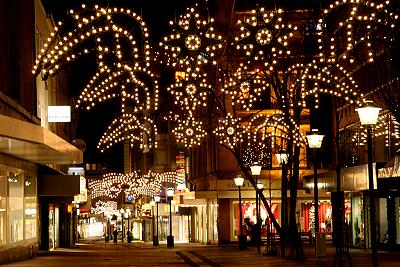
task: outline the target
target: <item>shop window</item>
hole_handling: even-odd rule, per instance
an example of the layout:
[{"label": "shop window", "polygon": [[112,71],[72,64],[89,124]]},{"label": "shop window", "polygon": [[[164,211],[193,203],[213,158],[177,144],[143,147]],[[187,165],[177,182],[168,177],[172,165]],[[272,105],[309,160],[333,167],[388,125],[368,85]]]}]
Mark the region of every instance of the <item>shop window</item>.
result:
[{"label": "shop window", "polygon": [[396,231],[396,244],[400,244],[400,197],[396,197],[395,200],[395,213]]},{"label": "shop window", "polygon": [[366,216],[366,211],[363,206],[363,200],[361,196],[354,196],[353,195],[351,209],[352,207],[352,221],[351,219],[352,227],[352,242],[354,246],[359,247],[364,247],[365,245],[364,230],[365,228],[364,219]]},{"label": "shop window", "polygon": [[15,242],[23,239],[23,218],[24,220],[23,211],[23,177],[22,172],[14,172],[9,171],[7,176],[9,191],[9,200],[8,207],[9,205],[8,232],[10,235],[10,241]]},{"label": "shop window", "polygon": [[25,226],[25,239],[35,238],[37,235],[37,194],[36,190],[37,186],[37,178],[32,175],[25,175],[24,188],[24,202],[25,208],[24,206]]},{"label": "shop window", "polygon": [[7,207],[7,198],[8,200],[7,189],[8,188],[7,183],[8,183],[7,178],[6,171],[0,167],[0,245],[2,245],[6,244],[7,240],[6,239],[6,234],[7,230],[6,227]]}]

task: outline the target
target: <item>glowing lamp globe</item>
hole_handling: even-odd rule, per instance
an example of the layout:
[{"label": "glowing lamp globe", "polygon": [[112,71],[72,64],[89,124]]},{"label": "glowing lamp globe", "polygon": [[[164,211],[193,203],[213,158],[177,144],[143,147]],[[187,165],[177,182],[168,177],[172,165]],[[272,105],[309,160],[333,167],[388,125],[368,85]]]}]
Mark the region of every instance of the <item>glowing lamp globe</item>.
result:
[{"label": "glowing lamp globe", "polygon": [[312,129],[311,133],[309,133],[306,135],[308,142],[310,148],[319,148],[321,147],[324,136],[325,135],[319,134],[317,129]]},{"label": "glowing lamp globe", "polygon": [[244,180],[244,178],[239,175],[235,178],[234,179],[235,185],[239,187],[242,186],[243,186]]},{"label": "glowing lamp globe", "polygon": [[252,175],[260,175],[261,173],[262,166],[260,165],[256,162],[251,166],[250,167]]},{"label": "glowing lamp globe", "polygon": [[279,152],[275,154],[276,157],[279,165],[286,164],[288,159],[288,155],[284,150],[280,150]]},{"label": "glowing lamp globe", "polygon": [[258,184],[257,182],[257,188],[260,190],[264,188],[264,185],[263,184],[259,182]]},{"label": "glowing lamp globe", "polygon": [[381,109],[373,104],[373,102],[368,100],[369,101],[365,101],[365,105],[361,107],[356,109],[356,110],[358,113],[360,120],[361,124],[367,126],[371,126],[376,124],[378,119],[379,112]]},{"label": "glowing lamp globe", "polygon": [[172,197],[174,194],[174,189],[173,188],[169,188],[167,191],[167,195],[168,197]]}]

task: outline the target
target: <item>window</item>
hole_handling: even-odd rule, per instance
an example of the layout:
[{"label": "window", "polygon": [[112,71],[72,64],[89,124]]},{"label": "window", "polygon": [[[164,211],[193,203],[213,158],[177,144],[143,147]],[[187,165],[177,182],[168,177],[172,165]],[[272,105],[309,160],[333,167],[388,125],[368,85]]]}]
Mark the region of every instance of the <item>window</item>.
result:
[{"label": "window", "polygon": [[9,194],[8,203],[9,209],[8,220],[9,218],[8,225],[8,232],[10,235],[10,241],[15,242],[23,239],[23,180],[23,176],[22,172],[12,171],[8,171],[8,177],[7,175],[8,183]]},{"label": "window", "polygon": [[36,232],[37,232],[37,195],[36,191],[37,185],[36,177],[28,174],[25,175],[24,188],[24,205],[25,227],[25,239],[35,238],[37,236]]},{"label": "window", "polygon": [[6,171],[0,167],[0,245],[2,245],[6,244],[7,240],[6,239],[6,226],[7,206],[7,202],[8,196],[7,191],[7,178]]}]

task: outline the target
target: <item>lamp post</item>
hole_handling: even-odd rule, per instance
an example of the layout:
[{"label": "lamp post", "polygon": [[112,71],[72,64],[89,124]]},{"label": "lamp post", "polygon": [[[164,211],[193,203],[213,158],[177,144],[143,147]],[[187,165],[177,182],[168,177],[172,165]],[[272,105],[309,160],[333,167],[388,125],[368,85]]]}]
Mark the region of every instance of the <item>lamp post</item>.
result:
[{"label": "lamp post", "polygon": [[121,241],[123,244],[124,236],[124,215],[125,211],[123,207],[122,209],[121,207],[120,212],[122,220],[122,226],[121,224],[122,232],[122,241]]},{"label": "lamp post", "polygon": [[[286,182],[287,180],[286,173],[287,175],[286,166],[288,159],[288,155],[284,150],[280,150],[279,153],[275,153],[278,163],[278,164],[282,166],[281,188],[281,225],[282,229],[286,230],[286,207],[287,189]],[[286,240],[285,231],[283,231],[284,235],[281,238],[281,254],[284,258],[285,256],[285,244]]]},{"label": "lamp post", "polygon": [[368,177],[369,185],[370,219],[370,228],[371,248],[372,266],[376,267],[379,266],[378,261],[377,247],[377,243],[375,205],[374,179],[373,174],[373,167],[372,136],[372,128],[377,122],[380,108],[373,105],[372,101],[366,101],[365,106],[355,109],[358,113],[360,119],[361,125],[366,126],[367,130],[367,136],[368,158]]},{"label": "lamp post", "polygon": [[318,261],[319,256],[321,256],[325,257],[327,255],[319,255],[318,251],[319,227],[318,196],[318,189],[317,168],[317,150],[321,147],[324,136],[324,135],[319,134],[317,129],[312,129],[311,133],[309,133],[306,135],[308,142],[310,148],[313,149],[314,161],[314,213],[315,221],[314,219],[315,237],[315,250],[316,260]]},{"label": "lamp post", "polygon": [[174,246],[174,238],[172,234],[172,200],[174,192],[174,190],[173,188],[169,188],[167,191],[167,194],[169,202],[169,208],[170,214],[169,218],[170,224],[169,231],[170,235],[168,236],[167,237],[167,247],[169,247],[173,248]]},{"label": "lamp post", "polygon": [[240,250],[244,250],[247,249],[247,235],[243,235],[243,226],[242,222],[243,222],[241,198],[241,191],[240,189],[244,182],[244,178],[239,174],[234,180],[235,183],[238,188],[239,198],[239,213],[240,229],[240,233],[238,237],[239,244],[239,248]]},{"label": "lamp post", "polygon": [[[256,162],[251,166],[250,167],[252,175],[256,177],[256,184],[258,184],[258,177],[261,173],[262,166],[257,163],[259,162]],[[259,207],[258,209],[259,203],[258,195],[258,191],[256,188],[256,221],[257,231],[259,228],[258,224],[259,218]],[[260,253],[260,234],[262,233],[258,233],[256,238],[257,252],[258,253]]]},{"label": "lamp post", "polygon": [[[264,186],[262,183],[258,182],[257,183],[256,188],[257,186],[258,204],[258,208],[257,215],[258,213],[257,220],[258,236],[257,245],[258,251],[260,248],[262,238],[261,229],[262,222],[261,213],[261,202],[260,195],[263,190]],[[259,251],[257,252],[259,253],[261,251]]]},{"label": "lamp post", "polygon": [[153,246],[155,246],[155,238],[154,240],[155,234],[155,221],[154,210],[155,202],[156,201],[152,200],[150,202],[151,207],[152,223],[152,230],[153,242]]},{"label": "lamp post", "polygon": [[156,196],[155,195],[154,200],[156,204],[156,232],[155,230],[156,234],[154,235],[153,233],[153,246],[158,246],[159,244],[158,234],[159,230],[158,225],[158,205],[161,199],[160,196]]},{"label": "lamp post", "polygon": [[125,209],[125,213],[124,213],[126,220],[127,218],[128,223],[127,230],[128,228],[127,233],[127,242],[130,243],[131,243],[132,239],[131,241],[130,223],[130,215],[131,213],[130,208],[126,208],[128,209]]}]

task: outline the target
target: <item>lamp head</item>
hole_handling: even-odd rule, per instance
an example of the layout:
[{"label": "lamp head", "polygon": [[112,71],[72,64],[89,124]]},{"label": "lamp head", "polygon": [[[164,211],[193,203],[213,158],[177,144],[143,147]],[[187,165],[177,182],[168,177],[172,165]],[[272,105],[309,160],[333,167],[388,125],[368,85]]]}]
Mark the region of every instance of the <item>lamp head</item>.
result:
[{"label": "lamp head", "polygon": [[306,135],[308,142],[310,148],[319,148],[321,147],[324,136],[324,135],[318,133],[318,129],[312,129],[312,131]]},{"label": "lamp head", "polygon": [[173,188],[169,188],[167,191],[167,195],[168,197],[172,197],[174,194],[174,189]]},{"label": "lamp head", "polygon": [[279,164],[279,165],[286,164],[288,160],[288,156],[289,156],[284,150],[280,150],[279,152],[275,154],[277,158],[277,160]]},{"label": "lamp head", "polygon": [[257,188],[260,190],[264,188],[264,185],[262,183],[258,182],[257,184]]},{"label": "lamp head", "polygon": [[368,100],[366,100],[364,105],[362,107],[355,109],[358,113],[360,119],[361,125],[370,126],[372,126],[376,124],[378,119],[379,111],[382,109],[374,105],[372,101]]},{"label": "lamp head", "polygon": [[235,178],[234,179],[235,185],[239,187],[242,186],[243,186],[244,180],[244,179],[240,174]]},{"label": "lamp head", "polygon": [[157,195],[157,196],[154,197],[154,201],[157,203],[159,203],[161,199],[161,197]]},{"label": "lamp head", "polygon": [[251,166],[250,167],[252,175],[260,175],[261,173],[262,166],[257,162],[256,162]]}]

